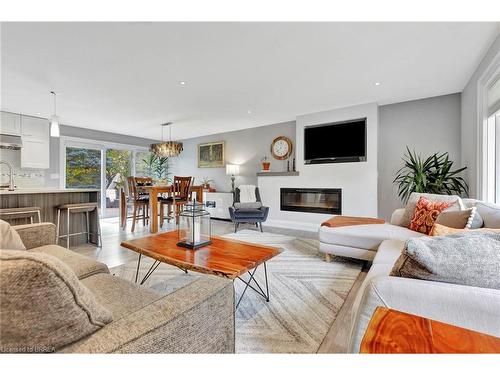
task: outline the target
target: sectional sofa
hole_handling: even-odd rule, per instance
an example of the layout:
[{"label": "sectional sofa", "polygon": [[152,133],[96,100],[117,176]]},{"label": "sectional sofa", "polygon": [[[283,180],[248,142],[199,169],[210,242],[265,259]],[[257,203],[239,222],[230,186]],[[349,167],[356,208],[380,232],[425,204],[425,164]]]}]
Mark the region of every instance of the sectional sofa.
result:
[{"label": "sectional sofa", "polygon": [[[386,307],[500,337],[500,290],[447,283],[389,276],[394,265],[404,248],[407,238],[423,236],[402,226],[405,217],[408,213],[403,207],[393,213],[390,223],[361,225],[348,227],[333,228],[323,227],[319,230],[320,244],[320,251],[332,253],[338,255],[368,260],[372,260],[372,264],[355,298],[351,312],[351,321],[348,350],[351,354],[359,352],[360,344],[373,313],[377,306]],[[500,228],[500,207],[472,199],[461,199],[456,196],[452,199],[460,199],[460,205],[465,208],[476,206],[478,211],[483,218],[486,227]]]}]

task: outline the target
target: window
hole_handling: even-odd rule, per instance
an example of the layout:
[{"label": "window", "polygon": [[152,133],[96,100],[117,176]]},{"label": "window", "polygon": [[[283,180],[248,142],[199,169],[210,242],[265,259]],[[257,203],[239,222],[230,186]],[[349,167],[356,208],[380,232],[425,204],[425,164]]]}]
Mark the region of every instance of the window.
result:
[{"label": "window", "polygon": [[135,157],[135,176],[142,177],[148,177],[153,176],[153,166],[154,164],[152,159],[153,155],[151,152],[136,152]]},{"label": "window", "polygon": [[101,151],[98,149],[94,149],[71,147],[66,147],[66,179],[65,184],[67,188],[101,188]]}]

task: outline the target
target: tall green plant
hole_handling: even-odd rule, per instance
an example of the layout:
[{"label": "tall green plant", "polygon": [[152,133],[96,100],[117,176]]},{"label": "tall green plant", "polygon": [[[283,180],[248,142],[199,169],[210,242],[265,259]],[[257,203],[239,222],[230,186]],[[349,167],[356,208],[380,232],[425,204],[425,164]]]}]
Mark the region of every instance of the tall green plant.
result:
[{"label": "tall green plant", "polygon": [[168,157],[160,157],[150,152],[147,157],[142,160],[146,168],[147,174],[152,177],[159,180],[163,180],[167,182],[172,182],[170,168],[170,162]]},{"label": "tall green plant", "polygon": [[413,152],[406,146],[407,153],[403,156],[404,166],[399,169],[393,182],[398,184],[398,195],[405,204],[412,192],[440,194],[447,194],[468,195],[468,185],[464,178],[458,175],[468,167],[463,167],[456,170],[452,170],[453,162],[449,158],[449,153],[447,152],[441,154],[436,153],[424,159],[414,151]]}]

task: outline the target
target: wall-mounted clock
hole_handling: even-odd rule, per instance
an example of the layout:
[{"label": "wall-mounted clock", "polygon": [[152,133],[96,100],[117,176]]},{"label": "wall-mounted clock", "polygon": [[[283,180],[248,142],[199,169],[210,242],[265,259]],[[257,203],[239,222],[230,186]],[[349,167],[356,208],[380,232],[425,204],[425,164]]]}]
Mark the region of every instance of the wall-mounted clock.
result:
[{"label": "wall-mounted clock", "polygon": [[288,158],[292,153],[293,148],[293,144],[291,140],[287,137],[283,136],[279,136],[272,141],[271,148],[271,152],[273,157],[278,160],[284,160]]}]

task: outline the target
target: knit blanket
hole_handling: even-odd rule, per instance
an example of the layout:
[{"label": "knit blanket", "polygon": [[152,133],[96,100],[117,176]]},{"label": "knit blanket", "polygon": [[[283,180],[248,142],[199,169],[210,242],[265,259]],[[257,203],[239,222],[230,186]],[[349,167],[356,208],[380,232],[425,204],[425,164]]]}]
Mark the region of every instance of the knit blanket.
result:
[{"label": "knit blanket", "polygon": [[405,248],[392,269],[391,276],[395,276],[445,282],[456,284],[488,288],[500,289],[500,234],[488,232],[469,232],[440,237],[420,237],[407,240]]}]

